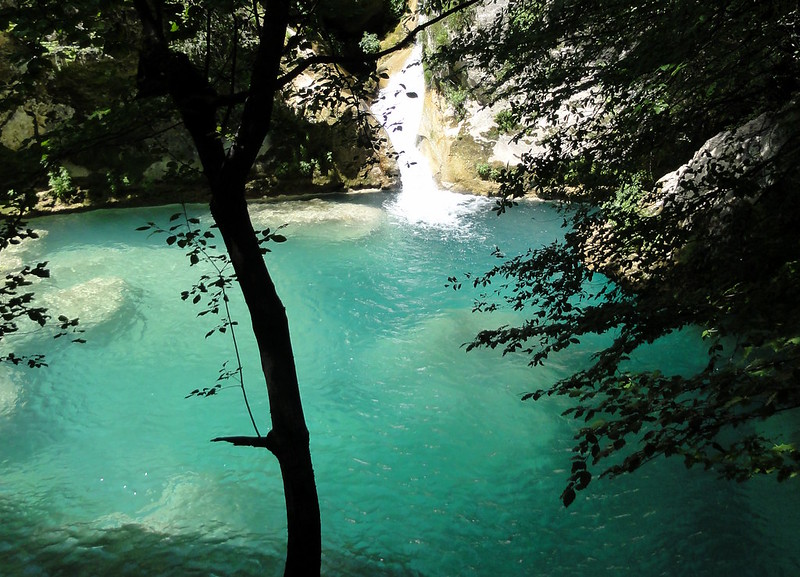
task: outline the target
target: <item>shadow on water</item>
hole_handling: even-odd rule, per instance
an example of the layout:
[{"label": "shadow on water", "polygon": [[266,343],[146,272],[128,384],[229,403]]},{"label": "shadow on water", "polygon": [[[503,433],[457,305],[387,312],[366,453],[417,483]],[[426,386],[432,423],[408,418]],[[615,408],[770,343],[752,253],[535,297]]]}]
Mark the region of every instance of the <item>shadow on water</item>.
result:
[{"label": "shadow on water", "polygon": [[[0,498],[0,515],[5,529],[0,537],[0,573],[5,577],[37,576],[48,577],[65,577],[104,576],[127,577],[157,576],[161,577],[256,576],[280,576],[283,572],[284,557],[268,550],[270,546],[260,547],[258,540],[242,535],[213,538],[201,533],[172,533],[156,531],[138,523],[125,523],[105,529],[92,524],[54,525],[43,519],[33,519],[30,509],[22,510],[9,500]],[[421,575],[416,571],[379,559],[365,559],[356,552],[324,551],[322,574],[347,576],[408,577]]]},{"label": "shadow on water", "polygon": [[0,503],[0,515],[3,519],[4,530],[0,540],[0,566],[5,577],[13,577],[26,575],[55,576],[99,576],[138,577],[150,575],[166,576],[251,575],[280,575],[283,561],[272,555],[260,552],[257,547],[243,544],[240,539],[213,539],[197,534],[172,534],[156,532],[138,524],[127,524],[105,529],[83,524],[68,526],[53,526],[43,520],[33,519],[30,510],[22,511],[3,499]]}]

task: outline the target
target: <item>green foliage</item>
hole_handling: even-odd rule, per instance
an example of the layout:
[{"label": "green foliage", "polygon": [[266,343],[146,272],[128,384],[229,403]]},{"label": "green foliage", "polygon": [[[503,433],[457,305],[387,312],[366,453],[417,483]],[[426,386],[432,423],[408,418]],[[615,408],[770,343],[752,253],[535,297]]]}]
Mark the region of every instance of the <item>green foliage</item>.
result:
[{"label": "green foliage", "polygon": [[453,110],[455,115],[459,119],[463,119],[466,114],[466,106],[470,94],[469,89],[461,85],[449,82],[443,84],[444,95],[448,103]]},{"label": "green foliage", "polygon": [[380,41],[377,34],[371,33],[365,31],[360,41],[359,42],[359,46],[364,54],[375,54],[380,51]]},{"label": "green foliage", "polygon": [[[426,85],[439,91],[445,98],[458,120],[462,120],[466,114],[466,105],[473,93],[468,86],[465,72],[458,59],[449,57],[449,49],[452,42],[472,25],[474,18],[474,11],[471,7],[452,14],[443,20],[428,28],[426,34],[428,41],[423,45],[425,49],[423,61]],[[458,4],[457,2],[446,2],[442,3],[430,3],[422,10],[446,10]]]},{"label": "green foliage", "polygon": [[310,161],[300,160],[298,164],[300,174],[305,177],[309,178],[313,177],[315,170],[318,170],[318,162],[314,160]]},{"label": "green foliage", "polygon": [[436,48],[440,48],[449,44],[450,40],[450,32],[445,22],[441,22],[431,27],[431,35],[433,43]]},{"label": "green foliage", "polygon": [[479,163],[476,167],[476,171],[479,177],[483,180],[487,180],[496,182],[500,180],[502,173],[501,169],[488,163]]},{"label": "green foliage", "polygon": [[[37,122],[45,125],[49,163],[56,166],[49,175],[33,162],[28,162],[23,171],[8,171],[11,178],[22,172],[20,183],[10,180],[15,187],[40,187],[55,177],[58,195],[70,196],[70,192],[57,165],[65,161],[85,167],[94,174],[80,180],[80,186],[91,197],[101,197],[108,191],[115,195],[123,188],[137,189],[142,183],[144,169],[168,156],[186,161],[186,143],[174,136],[177,117],[163,98],[152,98],[151,85],[145,81],[137,88],[137,63],[141,41],[141,25],[131,2],[56,3],[48,0],[44,2],[16,2],[14,8],[0,8],[0,17],[9,23],[3,46],[13,66],[14,80],[7,85],[11,92],[0,105],[0,113],[26,102],[37,101]],[[248,2],[191,2],[165,2],[163,8],[165,30],[176,52],[184,50],[194,65],[208,74],[214,90],[220,93],[242,91],[249,80],[247,69],[256,48],[257,30],[252,16],[254,3]],[[238,118],[237,111],[221,109],[218,120],[224,133],[232,133],[230,124]],[[129,186],[120,180],[106,182],[106,170],[127,176]],[[0,176],[6,177],[4,161]],[[33,142],[31,148],[38,148],[40,142]]]},{"label": "green foliage", "polygon": [[438,15],[450,10],[456,10],[444,20],[452,31],[461,31],[474,21],[475,9],[472,5],[465,8],[458,9],[462,2],[461,0],[426,0],[419,3],[419,10],[424,14],[429,15]]},{"label": "green foliage", "polygon": [[106,176],[106,180],[108,188],[108,192],[112,195],[116,195],[124,193],[125,189],[129,188],[131,184],[130,179],[127,174],[116,172],[118,171],[109,171]]},{"label": "green foliage", "polygon": [[389,9],[392,16],[395,20],[399,20],[405,12],[407,7],[405,0],[389,0]]},{"label": "green foliage", "polygon": [[519,129],[519,125],[514,118],[511,110],[505,109],[495,114],[494,119],[500,133],[511,133],[516,131]]},{"label": "green foliage", "polygon": [[[488,312],[506,306],[530,313],[525,324],[481,332],[472,344],[528,354],[535,366],[597,334],[610,340],[571,376],[524,396],[528,400],[560,395],[572,401],[565,414],[577,420],[573,462],[561,500],[568,506],[597,474],[611,476],[629,472],[660,456],[681,456],[688,467],[699,464],[736,481],[771,472],[781,481],[800,473],[800,452],[784,438],[769,439],[760,422],[800,408],[800,305],[792,296],[800,278],[800,196],[800,176],[798,15],[795,2],[709,4],[690,2],[585,3],[574,0],[546,3],[531,1],[512,3],[494,25],[449,43],[446,58],[474,58],[485,69],[497,72],[489,89],[494,99],[508,101],[522,127],[537,127],[542,153],[524,155],[522,166],[503,175],[498,213],[531,190],[567,198],[577,191],[594,205],[565,207],[566,240],[505,261],[483,275],[469,278],[480,292],[475,307]],[[644,347],[678,330],[702,334],[708,351],[707,367],[694,374],[631,371],[631,362]],[[687,166],[657,185],[658,180],[686,162]]]},{"label": "green foliage", "polygon": [[336,166],[334,152],[330,149],[337,144],[337,134],[342,134],[331,129],[327,123],[310,123],[294,111],[280,106],[276,111],[276,118],[280,119],[280,127],[276,126],[274,144],[270,152],[270,158],[264,161],[269,176],[284,181],[307,181],[316,177],[333,177]]},{"label": "green foliage", "polygon": [[74,197],[77,191],[72,181],[69,171],[64,166],[60,166],[56,169],[48,172],[49,184],[50,192],[55,199],[62,202],[70,202]]},{"label": "green foliage", "polygon": [[48,325],[58,327],[52,336],[57,339],[67,335],[75,335],[72,342],[83,343],[84,339],[78,336],[83,331],[78,326],[78,320],[61,315],[54,320],[46,308],[40,306],[36,303],[33,287],[36,280],[49,277],[50,273],[46,262],[40,262],[33,266],[29,265],[10,266],[3,253],[24,242],[29,242],[38,238],[37,233],[25,225],[24,218],[30,207],[30,198],[10,190],[0,196],[0,260],[4,265],[2,269],[4,276],[3,282],[0,286],[0,365],[7,363],[35,368],[46,366],[45,357],[41,354],[20,355],[7,350],[8,338],[19,332],[26,324],[41,329]]}]

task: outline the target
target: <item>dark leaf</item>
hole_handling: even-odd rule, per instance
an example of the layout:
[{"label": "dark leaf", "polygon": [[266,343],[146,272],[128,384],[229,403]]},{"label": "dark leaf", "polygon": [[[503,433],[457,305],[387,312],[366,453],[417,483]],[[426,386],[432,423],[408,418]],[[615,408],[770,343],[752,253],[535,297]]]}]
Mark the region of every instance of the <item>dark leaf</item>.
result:
[{"label": "dark leaf", "polygon": [[572,468],[572,472],[575,473],[578,471],[587,469],[586,468],[586,462],[581,459],[575,461],[573,461]]},{"label": "dark leaf", "polygon": [[587,470],[582,470],[576,474],[575,479],[575,490],[582,490],[586,488],[590,482],[592,478],[592,474]]},{"label": "dark leaf", "polygon": [[564,507],[569,507],[574,501],[576,497],[575,490],[570,486],[565,489],[561,496],[562,504],[563,502]]}]

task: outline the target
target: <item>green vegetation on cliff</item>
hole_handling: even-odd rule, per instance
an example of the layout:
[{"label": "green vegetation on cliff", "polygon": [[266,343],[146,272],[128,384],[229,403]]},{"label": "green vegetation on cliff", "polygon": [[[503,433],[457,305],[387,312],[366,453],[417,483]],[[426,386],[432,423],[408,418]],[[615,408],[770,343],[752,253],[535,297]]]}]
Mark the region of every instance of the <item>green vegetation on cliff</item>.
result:
[{"label": "green vegetation on cliff", "polygon": [[[202,186],[201,168],[190,139],[181,129],[179,117],[148,95],[146,83],[135,90],[141,33],[132,4],[95,2],[76,9],[69,2],[54,9],[24,2],[0,9],[0,69],[4,79],[0,121],[0,184],[19,191],[51,189],[51,201],[103,203],[113,199],[146,202],[181,198],[196,199]],[[399,0],[351,1],[345,4],[324,2],[301,18],[299,26],[290,31],[292,49],[298,57],[314,53],[335,56],[351,62],[346,68],[321,67],[285,87],[279,103],[279,121],[257,164],[248,192],[253,196],[357,188],[380,188],[392,185],[395,179],[385,150],[373,148],[378,126],[355,113],[360,98],[374,90],[373,67],[357,60],[362,34],[382,35],[399,21],[406,4]],[[169,41],[183,50],[195,65],[213,78],[212,89],[218,93],[241,94],[249,79],[248,67],[256,52],[258,30],[251,6],[166,2],[163,9]],[[230,142],[238,110],[232,101],[215,128]],[[346,84],[334,80],[340,73],[350,74]],[[69,194],[59,185],[70,180]]]}]

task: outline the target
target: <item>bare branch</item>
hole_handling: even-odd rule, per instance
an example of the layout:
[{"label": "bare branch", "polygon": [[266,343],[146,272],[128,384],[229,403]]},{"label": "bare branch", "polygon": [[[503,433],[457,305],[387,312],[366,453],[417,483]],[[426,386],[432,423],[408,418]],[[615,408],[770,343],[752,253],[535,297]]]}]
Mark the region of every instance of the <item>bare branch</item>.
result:
[{"label": "bare branch", "polygon": [[270,434],[266,436],[235,436],[219,437],[211,439],[211,442],[227,442],[232,444],[235,446],[245,446],[266,448],[273,452],[274,444],[271,439]]}]

